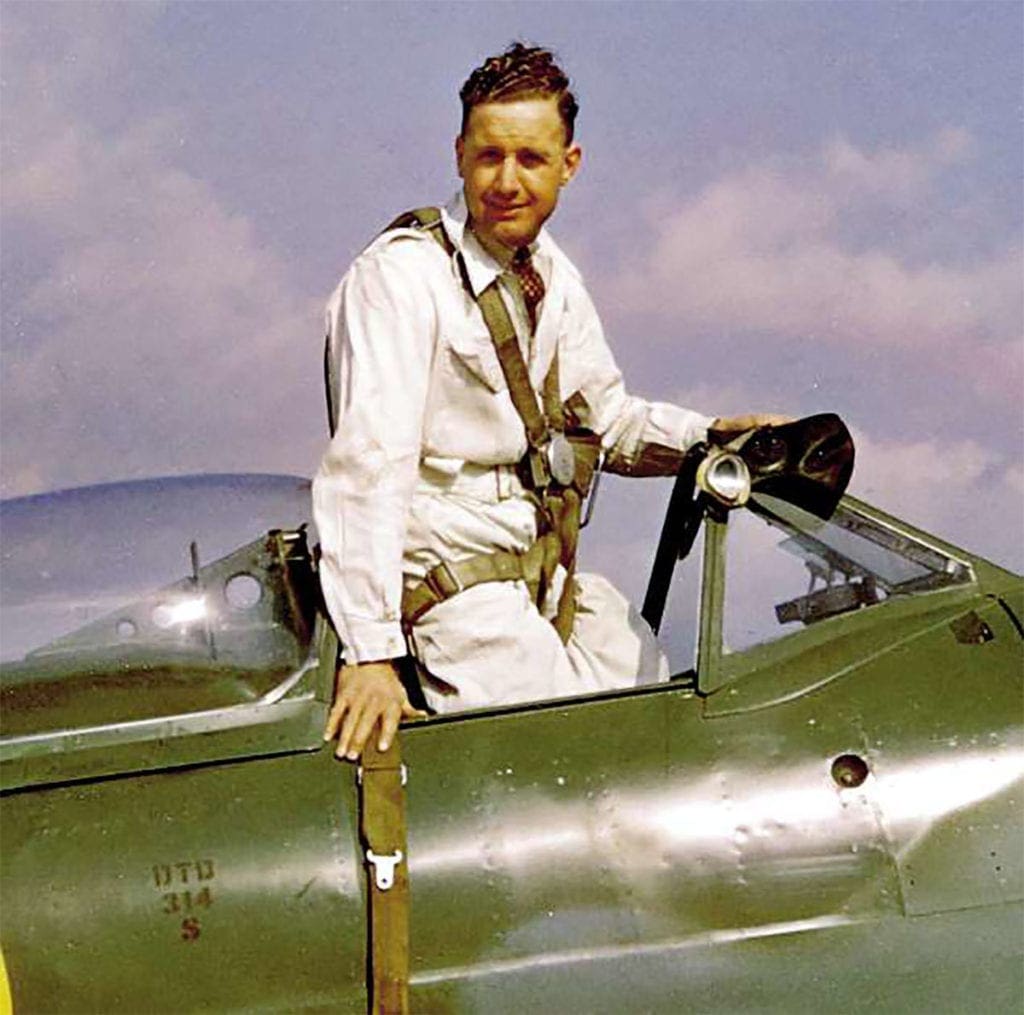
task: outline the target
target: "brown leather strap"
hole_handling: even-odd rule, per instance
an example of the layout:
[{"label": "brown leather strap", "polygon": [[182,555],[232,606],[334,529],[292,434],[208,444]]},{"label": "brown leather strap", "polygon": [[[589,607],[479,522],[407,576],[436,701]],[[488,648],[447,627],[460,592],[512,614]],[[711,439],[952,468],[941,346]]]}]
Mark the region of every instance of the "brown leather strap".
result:
[{"label": "brown leather strap", "polygon": [[404,592],[402,600],[402,616],[405,623],[411,625],[434,606],[466,589],[485,582],[522,580],[526,582],[535,601],[549,582],[553,568],[549,561],[557,562],[558,547],[553,545],[555,537],[549,536],[536,541],[525,554],[503,551],[477,555],[454,562],[442,562],[429,571],[422,582]]},{"label": "brown leather strap", "polygon": [[368,880],[369,954],[369,1012],[373,1015],[407,1015],[409,1009],[408,992],[409,970],[409,889],[404,788],[404,767],[401,763],[400,742],[397,733],[387,752],[378,752],[376,730],[368,740],[363,752],[359,771],[362,841],[365,852]]}]

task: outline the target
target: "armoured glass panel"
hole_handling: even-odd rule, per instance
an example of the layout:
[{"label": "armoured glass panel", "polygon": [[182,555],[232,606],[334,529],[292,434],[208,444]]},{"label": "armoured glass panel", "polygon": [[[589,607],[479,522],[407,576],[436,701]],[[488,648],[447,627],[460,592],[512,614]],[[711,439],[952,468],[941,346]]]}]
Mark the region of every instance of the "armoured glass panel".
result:
[{"label": "armoured glass panel", "polygon": [[316,584],[303,527],[309,517],[309,483],[288,477],[219,476],[105,485],[7,501],[0,504],[4,562],[0,579],[0,673],[3,735],[13,736],[175,715],[260,699],[296,671],[307,658],[316,599]]}]

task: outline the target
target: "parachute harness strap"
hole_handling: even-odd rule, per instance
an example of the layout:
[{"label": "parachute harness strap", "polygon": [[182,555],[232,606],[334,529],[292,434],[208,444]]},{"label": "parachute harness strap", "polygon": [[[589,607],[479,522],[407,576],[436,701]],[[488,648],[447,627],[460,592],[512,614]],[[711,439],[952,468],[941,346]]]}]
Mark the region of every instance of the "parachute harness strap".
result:
[{"label": "parachute harness strap", "polygon": [[[403,596],[403,620],[407,628],[433,605],[478,582],[525,578],[539,607],[560,563],[568,573],[553,623],[562,641],[568,641],[575,615],[575,561],[582,506],[598,463],[600,448],[596,434],[578,430],[566,438],[566,412],[561,400],[557,348],[544,381],[539,405],[514,327],[495,280],[475,298],[489,332],[512,400],[525,429],[528,449],[519,467],[520,476],[537,504],[539,540],[518,561],[510,554],[483,554],[461,562],[443,562],[426,575],[428,579]],[[445,231],[439,209],[426,207],[402,214],[388,228],[419,228],[429,232],[449,257],[456,257],[455,247]],[[457,259],[465,288],[473,295],[461,256]],[[532,573],[539,558],[540,576]]]},{"label": "parachute harness strap", "polygon": [[397,733],[387,752],[378,751],[376,731],[368,740],[357,772],[360,800],[361,836],[367,865],[369,1012],[373,1015],[407,1015],[409,1008],[409,907],[410,903],[405,798],[406,768],[401,762],[399,737]]}]

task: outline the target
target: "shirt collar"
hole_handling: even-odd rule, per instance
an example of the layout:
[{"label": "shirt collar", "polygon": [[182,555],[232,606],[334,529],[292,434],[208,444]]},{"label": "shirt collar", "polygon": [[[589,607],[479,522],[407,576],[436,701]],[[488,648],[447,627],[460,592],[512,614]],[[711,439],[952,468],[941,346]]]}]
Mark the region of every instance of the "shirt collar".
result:
[{"label": "shirt collar", "polygon": [[[468,212],[461,188],[441,211],[443,225],[449,237],[466,266],[466,271],[474,296],[477,297],[497,278],[509,270],[497,261],[479,242],[468,225]],[[546,228],[542,228],[536,240],[529,246],[543,276],[550,273],[544,270],[559,250],[546,232]]]}]

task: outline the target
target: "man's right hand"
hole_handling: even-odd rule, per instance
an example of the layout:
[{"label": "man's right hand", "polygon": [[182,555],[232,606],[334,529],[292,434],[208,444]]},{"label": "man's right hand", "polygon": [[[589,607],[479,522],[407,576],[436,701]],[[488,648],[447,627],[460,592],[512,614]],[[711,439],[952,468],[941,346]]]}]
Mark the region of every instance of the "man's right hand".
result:
[{"label": "man's right hand", "polygon": [[379,722],[380,736],[378,748],[382,752],[388,749],[402,718],[426,717],[426,712],[413,708],[409,701],[394,660],[380,661],[340,666],[337,672],[334,701],[329,714],[323,737],[326,742],[338,734],[337,757],[356,761],[363,751],[367,740]]}]

